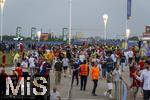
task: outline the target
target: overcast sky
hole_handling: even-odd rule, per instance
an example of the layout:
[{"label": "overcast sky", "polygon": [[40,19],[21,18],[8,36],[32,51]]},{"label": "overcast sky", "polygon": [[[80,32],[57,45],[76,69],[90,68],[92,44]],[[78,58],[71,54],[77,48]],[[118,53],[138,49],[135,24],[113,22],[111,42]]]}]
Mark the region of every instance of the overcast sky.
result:
[{"label": "overcast sky", "polygon": [[[62,28],[70,26],[69,25],[69,0],[6,0],[5,6],[4,9],[4,33],[15,34],[16,32],[16,27],[21,25],[22,29],[23,27],[22,32],[25,36],[30,35],[31,29],[32,26],[36,27],[39,31],[42,27],[43,32],[47,32],[51,31],[58,35],[62,35]],[[72,25],[73,33],[71,34],[75,34],[77,32],[83,32],[85,37],[92,36],[99,36],[103,37],[104,29],[104,25],[102,17],[102,15],[106,13],[109,16],[107,26],[107,37],[110,38],[114,38],[118,37],[118,38],[125,33],[126,12],[126,8],[127,0],[72,0]],[[150,0],[132,0],[132,19],[128,21],[128,26],[131,30],[131,34],[135,34],[139,35],[140,34],[145,30],[145,26],[150,24]]]}]

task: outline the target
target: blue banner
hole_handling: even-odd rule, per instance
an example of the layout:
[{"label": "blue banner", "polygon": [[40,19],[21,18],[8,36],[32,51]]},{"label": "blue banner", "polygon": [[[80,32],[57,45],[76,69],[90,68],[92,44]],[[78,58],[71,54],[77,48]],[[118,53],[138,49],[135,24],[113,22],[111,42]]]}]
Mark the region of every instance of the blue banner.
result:
[{"label": "blue banner", "polygon": [[127,19],[130,19],[131,17],[131,0],[127,0]]}]

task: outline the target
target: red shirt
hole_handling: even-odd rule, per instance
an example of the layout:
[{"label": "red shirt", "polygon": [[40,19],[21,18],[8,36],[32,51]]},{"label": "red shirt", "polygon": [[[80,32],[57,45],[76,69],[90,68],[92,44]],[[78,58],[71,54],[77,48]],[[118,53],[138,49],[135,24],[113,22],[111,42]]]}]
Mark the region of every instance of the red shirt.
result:
[{"label": "red shirt", "polygon": [[[140,87],[141,86],[141,82],[138,80],[133,76],[133,81],[131,87]],[[135,73],[139,72],[136,70],[132,73],[137,72]]]},{"label": "red shirt", "polygon": [[140,70],[143,70],[144,68],[145,62],[144,61],[140,61],[139,64],[140,66]]},{"label": "red shirt", "polygon": [[22,70],[22,68],[18,67],[17,66],[15,70],[18,74],[19,78],[19,80],[21,80]]},{"label": "red shirt", "polygon": [[24,47],[23,44],[20,44],[20,52],[23,52],[24,51]]},{"label": "red shirt", "polygon": [[132,66],[129,68],[130,72],[130,77],[133,77],[133,74],[136,70],[134,66]]}]

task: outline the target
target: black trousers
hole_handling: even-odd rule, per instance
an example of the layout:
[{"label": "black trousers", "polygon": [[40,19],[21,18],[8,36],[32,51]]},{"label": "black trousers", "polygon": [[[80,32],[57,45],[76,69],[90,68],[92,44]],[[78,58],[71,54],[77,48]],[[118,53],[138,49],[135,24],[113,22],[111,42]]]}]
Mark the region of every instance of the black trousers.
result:
[{"label": "black trousers", "polygon": [[78,85],[79,81],[78,76],[78,72],[73,72],[72,81],[72,86],[74,82],[74,78],[76,78],[77,83],[75,84]]},{"label": "black trousers", "polygon": [[129,58],[129,60],[128,61],[130,65],[132,63],[132,59],[134,58]]},{"label": "black trousers", "polygon": [[144,100],[150,100],[150,90],[143,90],[144,96]]},{"label": "black trousers", "polygon": [[93,87],[92,94],[96,94],[95,93],[97,86],[98,80],[93,80],[94,86]]},{"label": "black trousers", "polygon": [[79,89],[83,90],[82,89],[86,90],[87,77],[88,76],[81,75],[81,88]]},{"label": "black trousers", "polygon": [[6,82],[5,84],[3,83],[1,84],[0,85],[0,96],[4,96],[6,92]]}]

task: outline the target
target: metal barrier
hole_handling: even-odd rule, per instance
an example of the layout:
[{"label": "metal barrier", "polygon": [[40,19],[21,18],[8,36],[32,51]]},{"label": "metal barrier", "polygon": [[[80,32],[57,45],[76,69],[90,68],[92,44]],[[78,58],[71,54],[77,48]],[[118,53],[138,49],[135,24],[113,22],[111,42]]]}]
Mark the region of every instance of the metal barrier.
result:
[{"label": "metal barrier", "polygon": [[127,85],[125,81],[120,79],[118,82],[115,82],[115,90],[114,88],[115,96],[115,100],[127,100],[127,93],[128,89],[127,91]]}]

